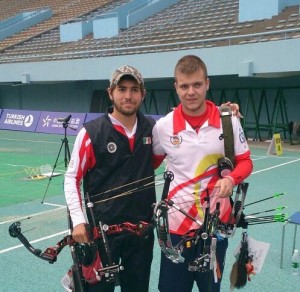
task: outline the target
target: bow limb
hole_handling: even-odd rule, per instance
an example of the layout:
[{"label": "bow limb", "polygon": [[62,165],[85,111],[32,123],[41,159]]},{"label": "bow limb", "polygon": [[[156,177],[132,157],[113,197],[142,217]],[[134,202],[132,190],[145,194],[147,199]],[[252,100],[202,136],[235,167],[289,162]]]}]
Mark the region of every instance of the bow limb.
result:
[{"label": "bow limb", "polygon": [[194,237],[189,235],[185,236],[176,246],[173,246],[171,239],[169,228],[168,216],[168,212],[170,208],[174,208],[196,223],[201,227],[203,223],[196,219],[186,212],[172,201],[167,199],[169,191],[170,183],[174,178],[174,174],[170,171],[166,171],[164,174],[165,181],[162,193],[161,200],[155,204],[154,210],[154,214],[153,218],[156,225],[157,234],[159,245],[161,249],[165,256],[175,263],[181,263],[185,261],[181,254],[181,248],[183,243],[192,239],[194,240]]},{"label": "bow limb", "polygon": [[74,291],[81,292],[86,291],[84,287],[84,283],[82,277],[81,268],[78,255],[76,253],[76,247],[78,246],[74,240],[71,235],[67,235],[54,246],[46,248],[47,249],[43,252],[39,249],[34,248],[28,240],[21,231],[21,225],[20,221],[18,221],[9,226],[9,232],[10,236],[14,238],[18,238],[21,243],[25,246],[28,251],[37,257],[48,262],[52,264],[52,263],[56,262],[58,256],[61,251],[64,247],[68,245],[71,249],[71,253],[73,261],[73,265],[70,270],[71,272],[71,277],[74,284]]},{"label": "bow limb", "polygon": [[57,257],[63,248],[68,245],[73,245],[74,241],[70,235],[69,235],[65,237],[54,246],[50,247],[49,247],[43,252],[39,249],[34,248],[21,231],[21,225],[20,221],[17,221],[10,225],[9,230],[9,232],[10,236],[14,238],[18,238],[20,242],[24,245],[26,249],[34,255],[43,260],[45,260],[49,262],[50,263],[54,263],[57,259]]},{"label": "bow limb", "polygon": [[166,171],[163,176],[165,181],[162,193],[161,200],[163,200],[167,199],[168,194],[170,186],[171,181],[173,181],[174,177],[174,173],[170,171]]},{"label": "bow limb", "polygon": [[164,202],[166,201],[160,201],[155,205],[154,212],[154,220],[156,224],[157,235],[159,244],[160,247],[165,256],[175,263],[180,263],[184,262],[184,258],[181,256],[181,252],[179,248],[173,246],[171,239],[169,230],[168,215],[168,205]]},{"label": "bow limb", "polygon": [[219,235],[223,237],[225,237],[229,238],[234,236],[237,227],[241,227],[245,229],[248,227],[248,224],[243,213],[244,205],[245,200],[249,184],[250,183],[242,182],[237,187],[236,195],[234,200],[233,202],[232,211],[230,215],[230,217],[227,223],[226,224],[222,224]]},{"label": "bow limb", "polygon": [[153,218],[157,233],[159,245],[161,249],[165,256],[175,263],[181,263],[185,261],[181,254],[180,248],[177,248],[178,245],[174,247],[172,244],[170,233],[169,231],[168,212],[169,207],[167,198],[171,181],[174,179],[174,174],[170,171],[166,171],[164,174],[164,179],[165,181],[162,193],[161,200],[154,205],[154,213]]},{"label": "bow limb", "polygon": [[243,182],[238,185],[237,192],[234,202],[230,219],[234,220],[236,223],[237,225],[239,221],[243,210],[244,206],[245,199],[249,184],[250,183]]},{"label": "bow limb", "polygon": [[229,221],[229,222],[233,222],[233,227],[232,232],[230,235],[231,238],[233,236],[237,227],[240,227],[247,228],[247,224],[244,219],[244,214],[242,213],[244,208],[244,204],[249,184],[250,183],[243,182],[238,185],[235,199],[233,204],[232,211]]}]

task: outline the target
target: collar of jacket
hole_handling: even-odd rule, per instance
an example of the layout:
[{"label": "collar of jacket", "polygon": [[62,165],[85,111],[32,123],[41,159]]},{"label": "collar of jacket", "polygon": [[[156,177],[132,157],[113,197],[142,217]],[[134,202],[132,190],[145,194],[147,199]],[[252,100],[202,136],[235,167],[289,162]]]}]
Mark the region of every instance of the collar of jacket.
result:
[{"label": "collar of jacket", "polygon": [[[182,104],[179,105],[179,106],[174,109],[173,118],[173,134],[175,135],[182,131],[186,129],[186,121],[182,113]],[[208,120],[208,124],[217,128],[220,128],[220,114],[218,108],[210,101],[206,100],[206,106],[209,106],[211,109],[211,114]]]}]

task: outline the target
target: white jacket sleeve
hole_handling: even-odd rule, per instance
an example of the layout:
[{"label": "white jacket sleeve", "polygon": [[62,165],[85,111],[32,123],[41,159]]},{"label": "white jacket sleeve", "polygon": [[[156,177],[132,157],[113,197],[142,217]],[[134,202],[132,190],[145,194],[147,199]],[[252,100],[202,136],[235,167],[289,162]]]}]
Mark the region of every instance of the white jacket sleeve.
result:
[{"label": "white jacket sleeve", "polygon": [[72,221],[73,227],[81,223],[86,223],[86,221],[82,206],[81,187],[81,183],[84,173],[83,171],[86,167],[86,148],[90,142],[90,140],[86,131],[83,127],[78,134],[75,141],[74,146],[71,157],[65,177],[64,184],[64,190],[66,201],[70,214]]},{"label": "white jacket sleeve", "polygon": [[165,155],[165,152],[162,146],[161,145],[158,130],[158,121],[154,126],[152,131],[153,141],[153,146],[152,144],[153,150],[153,154],[156,155],[161,155],[159,156]]}]

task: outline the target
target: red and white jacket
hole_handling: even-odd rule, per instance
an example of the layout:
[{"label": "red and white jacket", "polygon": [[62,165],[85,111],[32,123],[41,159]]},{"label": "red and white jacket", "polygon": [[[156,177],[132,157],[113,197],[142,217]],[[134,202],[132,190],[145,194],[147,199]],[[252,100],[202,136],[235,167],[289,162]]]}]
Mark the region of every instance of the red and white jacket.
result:
[{"label": "red and white jacket", "polygon": [[[220,201],[220,219],[224,222],[228,221],[231,211],[231,206],[229,197],[221,199],[214,195],[216,191],[214,186],[219,178],[218,174],[217,163],[219,158],[224,156],[224,147],[223,130],[219,110],[211,101],[206,101],[209,109],[209,117],[204,122],[197,133],[185,119],[182,112],[182,106],[180,105],[171,113],[157,121],[153,129],[153,150],[154,154],[157,158],[166,156],[167,170],[174,172],[174,179],[171,183],[168,198],[173,200],[179,207],[183,209],[196,219],[203,222],[206,203],[203,198],[207,195],[206,190],[208,189],[210,197],[210,208],[211,214],[215,209],[216,203]],[[250,158],[250,151],[241,126],[239,119],[233,116],[232,121],[234,136],[234,148],[236,165],[230,176],[234,184],[238,184],[251,174],[252,168],[252,162]],[[197,224],[172,207],[169,211],[169,226],[172,233],[183,235],[189,230],[199,228]]]}]

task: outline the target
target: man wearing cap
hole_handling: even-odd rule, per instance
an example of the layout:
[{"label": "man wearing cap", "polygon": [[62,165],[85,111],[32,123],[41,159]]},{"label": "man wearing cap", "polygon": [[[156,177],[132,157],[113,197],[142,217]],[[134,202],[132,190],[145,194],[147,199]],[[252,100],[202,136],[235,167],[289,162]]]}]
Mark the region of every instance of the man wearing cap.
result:
[{"label": "man wearing cap", "polygon": [[[151,163],[152,159],[152,131],[155,121],[150,118],[146,118],[139,110],[145,94],[144,83],[141,74],[134,68],[130,66],[121,66],[112,75],[108,91],[113,107],[109,107],[105,115],[84,124],[75,141],[69,165],[65,177],[64,189],[67,203],[72,221],[73,229],[72,236],[77,242],[86,243],[90,242],[86,228],[87,222],[99,225],[100,221],[108,226],[107,237],[113,264],[120,264],[125,268],[118,273],[122,292],[139,292],[148,291],[151,263],[152,262],[154,237],[152,232],[146,236],[139,236],[136,231],[147,226],[151,220],[153,211],[152,205],[155,201],[154,171]],[[103,276],[100,281],[92,285],[87,284],[87,291],[114,291],[115,283],[109,283]],[[93,205],[93,217],[90,211],[86,210],[88,222],[85,217],[80,188],[82,180],[85,202],[87,192]]]}]

